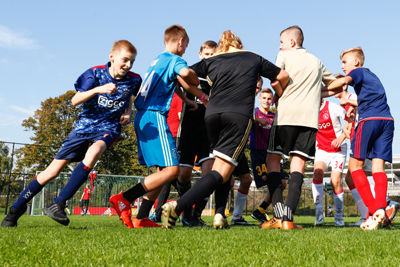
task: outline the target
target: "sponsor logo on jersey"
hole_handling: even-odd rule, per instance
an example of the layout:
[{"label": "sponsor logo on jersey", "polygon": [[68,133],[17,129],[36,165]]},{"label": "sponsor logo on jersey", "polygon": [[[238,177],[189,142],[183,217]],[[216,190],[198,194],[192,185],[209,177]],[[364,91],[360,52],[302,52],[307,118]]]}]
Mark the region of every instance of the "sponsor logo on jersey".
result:
[{"label": "sponsor logo on jersey", "polygon": [[123,202],[119,201],[118,202],[118,207],[121,212],[126,206]]},{"label": "sponsor logo on jersey", "polygon": [[332,126],[330,122],[325,123],[319,124],[319,129],[324,129],[328,128]]},{"label": "sponsor logo on jersey", "polygon": [[98,104],[100,105],[108,108],[112,108],[123,107],[123,106],[125,103],[125,101],[120,101],[108,99],[107,97],[103,96],[99,96],[98,99]]}]

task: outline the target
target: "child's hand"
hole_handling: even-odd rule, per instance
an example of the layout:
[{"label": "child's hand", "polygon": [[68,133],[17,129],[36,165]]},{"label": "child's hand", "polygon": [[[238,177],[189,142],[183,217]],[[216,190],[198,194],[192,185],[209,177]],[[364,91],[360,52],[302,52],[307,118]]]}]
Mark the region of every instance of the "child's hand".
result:
[{"label": "child's hand", "polygon": [[120,123],[121,125],[125,125],[129,123],[130,121],[130,114],[123,114],[120,118],[119,124]]},{"label": "child's hand", "polygon": [[341,146],[341,142],[337,139],[339,138],[334,139],[331,143],[331,146],[335,148],[339,148]]},{"label": "child's hand", "polygon": [[106,84],[98,87],[98,93],[101,94],[110,94],[116,91],[117,89],[116,85],[113,83],[108,83]]}]

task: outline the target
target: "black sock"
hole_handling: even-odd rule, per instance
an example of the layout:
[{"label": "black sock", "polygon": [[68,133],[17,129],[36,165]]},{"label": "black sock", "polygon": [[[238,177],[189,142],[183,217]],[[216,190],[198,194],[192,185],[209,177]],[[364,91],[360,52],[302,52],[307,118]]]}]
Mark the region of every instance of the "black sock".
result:
[{"label": "black sock", "polygon": [[[182,183],[177,180],[176,184],[178,193],[180,197],[184,195],[191,187],[191,184],[190,180],[188,183]],[[187,206],[183,211],[182,217],[186,219],[190,219],[192,216],[192,206]]]},{"label": "black sock", "polygon": [[298,203],[300,198],[304,175],[299,172],[292,172],[290,175],[289,181],[289,185],[288,194],[286,201],[286,206],[288,206],[293,214],[295,213]]},{"label": "black sock", "polygon": [[193,211],[193,217],[196,218],[200,218],[202,214],[202,212],[206,206],[208,202],[209,198],[210,197],[206,197],[206,198],[200,200],[195,203],[195,207]]},{"label": "black sock", "polygon": [[137,215],[136,218],[138,219],[142,219],[148,217],[151,209],[154,204],[155,201],[150,200],[146,199],[143,199]]},{"label": "black sock", "polygon": [[167,202],[170,192],[171,184],[173,183],[166,183],[162,188],[158,197],[158,201],[157,206],[155,210],[157,217],[161,217],[162,209],[161,210],[162,205],[163,205]]},{"label": "black sock", "polygon": [[271,201],[268,202],[264,201],[258,206],[264,209],[265,210],[267,210],[268,206],[270,205]]},{"label": "black sock", "polygon": [[135,186],[123,193],[123,197],[131,203],[135,201],[138,197],[142,196],[147,193],[142,184],[143,183],[139,183],[135,185]]},{"label": "black sock", "polygon": [[268,175],[267,184],[268,188],[271,198],[272,205],[274,206],[277,204],[275,203],[282,202],[283,204],[283,198],[282,194],[281,181],[282,177],[280,172],[272,172]]},{"label": "black sock", "polygon": [[228,198],[229,192],[231,188],[230,179],[226,182],[226,183],[221,185],[216,188],[215,193],[215,214],[219,213],[223,215],[225,218],[225,210]]},{"label": "black sock", "polygon": [[211,171],[200,179],[194,184],[190,190],[189,190],[177,201],[176,214],[180,214],[186,207],[191,206],[196,202],[197,202],[204,198],[209,196],[218,186],[222,184],[223,180],[222,176],[216,171]]}]

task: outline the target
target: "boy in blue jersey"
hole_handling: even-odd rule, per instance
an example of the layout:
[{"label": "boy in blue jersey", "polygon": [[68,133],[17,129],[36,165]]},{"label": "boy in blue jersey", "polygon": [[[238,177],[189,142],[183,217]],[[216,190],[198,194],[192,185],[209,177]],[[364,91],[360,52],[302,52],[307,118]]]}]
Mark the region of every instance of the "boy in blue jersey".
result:
[{"label": "boy in blue jersey", "polygon": [[62,169],[71,162],[80,162],[73,171],[70,178],[58,196],[50,206],[43,209],[45,214],[59,223],[69,225],[69,220],[64,210],[66,201],[71,198],[80,187],[87,179],[89,173],[103,153],[117,140],[121,132],[121,125],[129,123],[132,109],[132,96],[137,93],[141,83],[141,79],[139,75],[129,71],[135,59],[137,52],[136,48],[129,42],[125,40],[121,40],[114,43],[109,55],[110,61],[105,65],[90,68],[79,77],[75,84],[76,93],[71,101],[74,106],[82,104],[82,110],[73,130],[65,140],[55,158],[45,170],[36,176],[22,192],[17,200],[13,204],[8,214],[2,223],[3,228],[17,226],[18,218],[25,212],[27,207],[26,203],[39,193],[46,183],[58,176]]},{"label": "boy in blue jersey", "polygon": [[[134,124],[138,142],[138,151],[140,164],[145,164],[149,167],[156,166],[158,171],[148,176],[140,183],[125,192],[112,196],[109,201],[117,211],[121,219],[129,228],[154,227],[159,226],[147,218],[157,196],[163,185],[176,179],[179,169],[179,161],[175,143],[166,121],[168,112],[173,94],[178,81],[185,89],[206,103],[208,99],[207,95],[197,88],[199,81],[194,71],[189,69],[187,63],[181,57],[184,53],[189,42],[189,38],[184,28],[178,25],[172,25],[166,29],[164,36],[165,51],[156,58],[150,66],[135,100],[135,106],[138,111],[135,117]],[[130,214],[131,204],[136,198],[145,195],[134,225],[130,217],[123,214]]]},{"label": "boy in blue jersey", "polygon": [[[378,77],[368,69],[363,67],[364,59],[364,55],[363,51],[359,46],[342,52],[340,57],[342,61],[342,68],[346,75],[328,85],[328,90],[341,88],[345,85],[350,85],[354,87],[357,97],[359,120],[354,137],[351,142],[351,149],[349,165],[349,169],[355,185],[360,195],[369,211],[369,216],[365,222],[360,225],[361,229],[366,230],[376,230],[386,217],[385,210],[387,204],[386,200],[387,188],[387,177],[384,171],[385,161],[392,162],[392,145],[394,130],[394,120],[390,112],[386,97],[385,90]],[[373,196],[368,179],[362,168],[366,159],[372,159],[372,175],[375,182],[375,196]]]}]

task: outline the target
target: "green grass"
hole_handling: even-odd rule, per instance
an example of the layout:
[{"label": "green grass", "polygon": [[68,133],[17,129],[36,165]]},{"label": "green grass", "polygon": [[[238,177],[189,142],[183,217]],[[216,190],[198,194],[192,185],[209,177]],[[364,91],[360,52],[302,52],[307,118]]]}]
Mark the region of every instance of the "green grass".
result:
[{"label": "green grass", "polygon": [[[296,222],[304,226],[304,230],[298,231],[265,230],[257,227],[232,227],[227,230],[222,230],[191,228],[184,228],[179,225],[174,230],[156,229],[129,229],[122,225],[116,216],[111,217],[95,216],[70,216],[71,222],[67,228],[46,217],[23,216],[20,220],[17,228],[0,228],[0,265],[11,266],[29,266],[33,265],[58,266],[95,265],[122,266],[283,266],[293,265],[354,266],[399,266],[400,260],[399,246],[400,224],[395,224],[389,230],[383,229],[372,232],[364,232],[357,228],[333,228],[333,218],[328,218],[326,227],[313,227],[313,217],[296,217]],[[354,222],[359,218],[347,218],[346,223]],[[206,218],[207,222],[211,224],[212,218]],[[248,221],[252,221],[251,217],[247,217]]]}]

